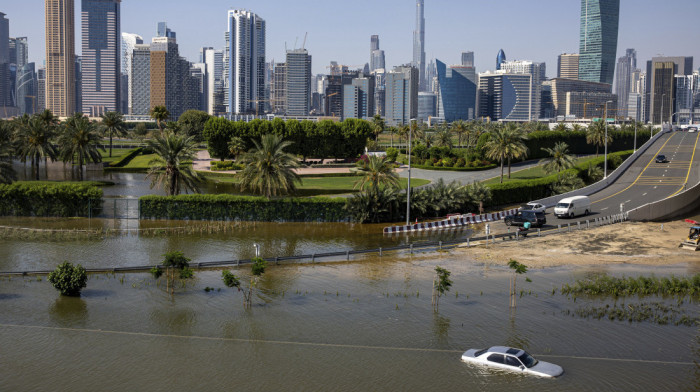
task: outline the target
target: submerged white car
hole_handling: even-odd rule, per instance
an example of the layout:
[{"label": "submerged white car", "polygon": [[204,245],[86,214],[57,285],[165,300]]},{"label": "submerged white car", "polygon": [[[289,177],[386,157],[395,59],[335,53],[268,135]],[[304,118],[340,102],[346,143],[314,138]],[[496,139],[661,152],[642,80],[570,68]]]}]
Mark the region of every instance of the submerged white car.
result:
[{"label": "submerged white car", "polygon": [[556,377],[563,374],[563,368],[557,365],[543,361],[539,361],[523,350],[522,349],[499,346],[495,346],[487,349],[471,349],[465,352],[462,356],[462,361],[519,373],[528,374],[543,377]]}]

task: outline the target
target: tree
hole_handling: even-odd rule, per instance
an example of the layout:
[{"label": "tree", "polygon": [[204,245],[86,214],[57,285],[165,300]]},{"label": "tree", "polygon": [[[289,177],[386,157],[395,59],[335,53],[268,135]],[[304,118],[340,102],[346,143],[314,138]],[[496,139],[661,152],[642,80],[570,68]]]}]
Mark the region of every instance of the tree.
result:
[{"label": "tree", "polygon": [[260,142],[253,140],[255,147],[241,157],[241,161],[246,167],[236,175],[241,179],[241,188],[255,192],[268,198],[283,193],[294,193],[296,189],[296,182],[301,183],[301,178],[293,169],[299,167],[296,157],[284,151],[291,143],[274,134],[263,135]]},{"label": "tree", "polygon": [[128,133],[126,128],[126,124],[123,119],[123,114],[116,112],[108,112],[102,115],[102,127],[104,132],[109,135],[110,144],[109,151],[109,157],[112,157],[112,152],[113,136],[123,137],[127,136]]},{"label": "tree", "polygon": [[475,209],[479,208],[478,209],[480,215],[484,205],[491,201],[492,195],[491,189],[482,183],[475,180],[472,184],[466,186],[466,191],[470,201],[474,204]]},{"label": "tree", "polygon": [[244,308],[249,308],[252,303],[252,297],[253,291],[257,285],[261,276],[265,273],[267,263],[263,258],[257,257],[252,260],[251,271],[251,278],[248,287],[242,289],[240,279],[234,274],[227,270],[222,271],[222,279],[225,285],[230,288],[236,288],[238,291],[243,293],[244,299]]},{"label": "tree", "polygon": [[363,177],[355,183],[355,187],[364,190],[376,191],[381,185],[389,187],[399,187],[399,179],[390,161],[388,156],[374,156],[374,155],[358,161],[358,171]]},{"label": "tree", "polygon": [[452,138],[452,131],[446,126],[440,126],[435,134],[435,145],[439,147],[447,147],[451,149],[453,147]]},{"label": "tree", "polygon": [[228,144],[230,154],[234,156],[235,160],[237,161],[240,154],[245,151],[246,145],[245,141],[239,137],[235,136],[231,138]]},{"label": "tree", "polygon": [[39,181],[39,164],[42,159],[45,161],[48,159],[55,160],[57,156],[57,151],[51,140],[54,135],[52,128],[47,126],[40,116],[31,118],[27,124],[23,125],[23,129],[18,130],[17,134],[19,150],[18,154],[22,162],[26,162],[28,158],[35,170],[35,179]]},{"label": "tree", "polygon": [[[375,223],[389,221],[395,221],[402,217],[401,212],[403,209],[399,205],[405,205],[405,196],[402,198],[397,189],[392,187],[384,187],[374,191],[369,191],[361,192],[348,199],[345,208],[352,220],[360,223],[371,222]],[[412,194],[412,200],[411,207],[414,208],[414,198]]]},{"label": "tree", "polygon": [[179,117],[177,122],[185,133],[190,136],[194,136],[195,140],[199,142],[203,140],[202,135],[205,125],[211,116],[207,112],[196,110],[187,110]]},{"label": "tree", "polygon": [[571,173],[567,172],[559,176],[556,182],[551,185],[551,191],[552,195],[563,194],[583,187],[585,184],[582,179],[578,177],[575,173]]},{"label": "tree", "polygon": [[374,135],[375,141],[379,141],[378,140],[379,135],[385,131],[385,122],[383,118],[378,114],[376,114],[372,119],[372,130]]},{"label": "tree", "polygon": [[561,132],[570,130],[569,129],[568,126],[564,123],[563,122],[559,122],[554,128],[553,131],[561,131]]},{"label": "tree", "polygon": [[83,165],[92,162],[96,163],[103,161],[98,146],[102,138],[98,133],[97,126],[86,117],[79,113],[77,113],[66,121],[63,131],[58,140],[60,148],[60,157],[65,162],[76,162],[78,165],[80,181],[83,179]]},{"label": "tree", "polygon": [[438,266],[435,269],[436,273],[436,277],[433,281],[433,287],[432,304],[435,311],[437,311],[439,307],[439,298],[451,289],[450,288],[453,282],[449,279],[451,272]]},{"label": "tree", "polygon": [[16,174],[12,166],[11,160],[12,154],[12,131],[10,123],[2,120],[0,120],[0,184],[13,182],[16,178]]},{"label": "tree", "polygon": [[604,174],[603,169],[596,165],[589,164],[588,167],[584,173],[586,183],[591,184],[599,181],[603,179]]},{"label": "tree", "polygon": [[497,127],[492,130],[489,138],[485,145],[486,157],[500,161],[501,171],[501,177],[500,182],[503,183],[504,171],[504,165],[506,161],[508,162],[509,176],[510,179],[510,162],[512,158],[520,158],[526,156],[527,152],[527,148],[524,143],[525,137],[515,125],[511,124],[505,127]]},{"label": "tree", "polygon": [[187,191],[199,192],[198,184],[201,179],[198,173],[193,170],[191,163],[196,157],[196,144],[193,136],[180,135],[167,131],[158,135],[153,139],[148,141],[148,145],[156,155],[149,163],[150,168],[146,178],[152,178],[151,188],[157,185],[163,188],[168,196],[179,195],[183,187]]},{"label": "tree", "polygon": [[[586,140],[588,144],[594,144],[596,147],[596,158],[599,154],[599,147],[602,147],[606,145],[606,131],[605,129],[606,125],[605,121],[598,121],[588,126],[586,133]],[[607,142],[608,146],[613,140],[611,133],[612,132],[608,132]]]},{"label": "tree", "polygon": [[458,137],[458,146],[462,146],[462,139],[464,135],[469,133],[470,131],[471,126],[462,120],[456,120],[458,121],[454,121],[451,125],[451,129]]},{"label": "tree", "polygon": [[558,173],[574,166],[574,159],[568,152],[568,145],[563,142],[557,142],[553,148],[542,148],[542,150],[548,153],[551,157],[540,160],[540,164],[544,164],[543,168],[545,173],[549,174],[554,172]]},{"label": "tree", "polygon": [[156,106],[151,109],[150,114],[151,117],[156,120],[159,129],[163,132],[162,122],[166,121],[170,117],[170,113],[165,106]]},{"label": "tree", "polygon": [[[190,259],[184,256],[183,252],[179,251],[173,251],[163,254],[164,259],[160,265],[165,269],[166,279],[166,293],[169,289],[171,295],[174,295],[174,286],[176,277],[175,272],[179,272],[177,278],[181,280],[192,279],[194,276],[194,271],[189,266]],[[160,266],[154,266],[150,271],[154,278],[158,280],[163,273]]]},{"label": "tree", "polygon": [[510,308],[515,309],[516,305],[516,283],[517,275],[525,274],[529,268],[525,265],[520,263],[514,259],[510,259],[508,263],[508,267],[514,272],[513,276],[510,279]]},{"label": "tree", "polygon": [[80,296],[81,290],[86,287],[87,281],[87,274],[85,268],[80,265],[73,266],[70,262],[65,262],[59,265],[55,270],[48,275],[48,280],[63,296]]}]

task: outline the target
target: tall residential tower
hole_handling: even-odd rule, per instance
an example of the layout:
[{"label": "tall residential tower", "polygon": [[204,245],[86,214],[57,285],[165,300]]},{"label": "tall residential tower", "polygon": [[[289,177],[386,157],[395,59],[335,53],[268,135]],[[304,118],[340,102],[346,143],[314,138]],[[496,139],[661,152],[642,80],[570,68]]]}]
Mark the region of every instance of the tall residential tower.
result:
[{"label": "tall residential tower", "polygon": [[46,97],[46,108],[52,111],[54,115],[61,117],[71,116],[75,111],[76,98],[75,45],[74,0],[45,0],[46,56],[46,79],[45,83]]},{"label": "tall residential tower", "polygon": [[228,29],[226,35],[226,46],[224,54],[225,81],[224,82],[227,94],[227,111],[232,114],[257,113],[263,113],[265,106],[265,69],[266,25],[264,20],[254,13],[244,10],[228,10]]},{"label": "tall residential tower", "polygon": [[581,0],[579,76],[580,80],[603,83],[612,85],[614,77],[615,63],[617,52],[620,0]]}]

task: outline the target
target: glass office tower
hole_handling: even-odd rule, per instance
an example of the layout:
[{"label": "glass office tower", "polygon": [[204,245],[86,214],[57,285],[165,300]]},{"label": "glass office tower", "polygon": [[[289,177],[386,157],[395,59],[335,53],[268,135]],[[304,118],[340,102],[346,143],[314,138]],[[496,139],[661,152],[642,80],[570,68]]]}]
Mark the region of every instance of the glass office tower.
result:
[{"label": "glass office tower", "polygon": [[579,75],[580,80],[610,84],[612,85],[614,77],[617,48],[620,4],[620,0],[581,0]]}]

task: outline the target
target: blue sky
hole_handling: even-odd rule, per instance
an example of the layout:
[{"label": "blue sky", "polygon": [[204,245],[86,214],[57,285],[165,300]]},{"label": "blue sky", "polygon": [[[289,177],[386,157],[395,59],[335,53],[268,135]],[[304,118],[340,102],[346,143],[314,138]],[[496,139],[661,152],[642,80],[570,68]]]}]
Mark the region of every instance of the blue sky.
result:
[{"label": "blue sky", "polygon": [[[380,34],[380,46],[386,53],[387,65],[392,66],[410,62],[412,55],[412,36],[415,18],[415,1],[411,0],[236,0],[205,0],[197,2],[178,0],[122,0],[122,31],[140,34],[147,42],[155,34],[157,21],[166,21],[171,29],[177,32],[180,53],[192,61],[197,61],[200,46],[223,47],[226,24],[226,10],[234,8],[250,9],[267,21],[267,59],[284,60],[285,41],[291,49],[296,39],[299,47],[308,31],[306,47],[313,55],[313,73],[324,73],[331,59],[347,65],[358,65],[369,62],[370,34]],[[508,58],[546,62],[548,76],[555,76],[557,55],[564,52],[578,52],[580,0],[501,0],[497,2],[448,0],[425,0],[426,32],[426,53],[428,58],[437,58],[449,64],[459,62],[461,51],[474,50],[478,72],[493,69],[498,50],[504,48]],[[659,54],[694,56],[696,70],[700,65],[700,31],[695,24],[700,11],[700,0],[621,0],[621,10],[618,55],[628,48],[637,49],[640,68],[650,58]],[[42,62],[44,58],[44,0],[5,1],[0,8],[10,21],[10,36],[28,36],[30,48],[30,61]],[[76,51],[80,53],[80,1],[76,0]],[[661,17],[680,18],[687,14],[687,24],[681,20],[665,20]]]}]

